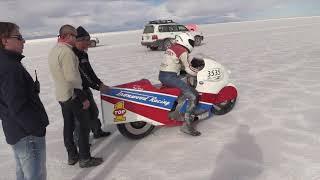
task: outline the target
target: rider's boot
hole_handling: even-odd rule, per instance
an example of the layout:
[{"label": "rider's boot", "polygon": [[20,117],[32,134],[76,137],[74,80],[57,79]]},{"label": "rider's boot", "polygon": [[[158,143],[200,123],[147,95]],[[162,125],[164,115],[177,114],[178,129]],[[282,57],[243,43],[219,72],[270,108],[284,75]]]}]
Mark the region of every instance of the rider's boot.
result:
[{"label": "rider's boot", "polygon": [[173,120],[184,121],[184,117],[183,114],[180,113],[180,109],[181,109],[184,103],[185,99],[185,97],[183,96],[179,96],[181,97],[178,97],[177,101],[177,105],[174,111],[169,112],[168,117],[169,115],[169,119]]},{"label": "rider's boot", "polygon": [[169,112],[169,119],[174,120],[180,121],[184,121],[184,117],[183,116],[179,111],[175,110],[176,111]]},{"label": "rider's boot", "polygon": [[193,136],[200,136],[201,134],[200,132],[195,129],[192,125],[192,121],[193,119],[191,115],[189,114],[191,113],[186,113],[185,116],[185,121],[181,127],[180,126],[180,131],[185,132],[183,133],[189,134]]}]

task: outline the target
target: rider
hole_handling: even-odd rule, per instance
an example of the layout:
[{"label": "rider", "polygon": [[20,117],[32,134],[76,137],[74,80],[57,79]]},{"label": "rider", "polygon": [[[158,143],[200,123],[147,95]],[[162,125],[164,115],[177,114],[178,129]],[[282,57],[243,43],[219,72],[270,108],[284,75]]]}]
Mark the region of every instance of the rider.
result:
[{"label": "rider", "polygon": [[[191,62],[192,60],[189,56],[194,47],[194,37],[188,33],[183,33],[176,36],[174,44],[165,51],[164,59],[160,66],[159,79],[161,83],[169,87],[174,87],[178,88],[182,91],[182,95],[177,99],[182,102],[187,99],[189,99],[186,112],[184,116],[184,122],[180,129],[183,132],[189,134],[193,136],[198,136],[202,134],[194,128],[191,124],[193,120],[192,116],[191,116],[195,109],[198,102],[198,92],[186,82],[181,79],[180,75],[180,71],[184,70],[187,74],[192,76],[196,76],[199,70],[193,67]],[[177,107],[174,113],[173,117],[177,116],[181,107]]]}]

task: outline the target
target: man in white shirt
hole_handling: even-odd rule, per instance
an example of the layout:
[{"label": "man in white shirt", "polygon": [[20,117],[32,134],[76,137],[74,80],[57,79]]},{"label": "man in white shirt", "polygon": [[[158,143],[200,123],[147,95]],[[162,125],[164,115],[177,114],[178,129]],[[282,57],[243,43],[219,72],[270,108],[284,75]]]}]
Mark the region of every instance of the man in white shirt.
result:
[{"label": "man in white shirt", "polygon": [[[59,31],[59,36],[57,45],[53,47],[49,54],[49,66],[52,77],[54,81],[56,98],[61,106],[64,122],[64,128],[63,132],[64,138],[64,143],[68,153],[68,165],[75,165],[79,160],[79,166],[82,168],[96,166],[103,162],[102,158],[91,157],[89,144],[90,118],[90,114],[88,110],[90,103],[85,93],[82,89],[82,82],[79,70],[79,62],[77,57],[73,52],[72,48],[75,44],[77,33],[76,29],[70,25],[63,25]],[[75,120],[79,121],[80,126],[79,141],[79,153],[73,139],[73,134],[75,126]]]}]

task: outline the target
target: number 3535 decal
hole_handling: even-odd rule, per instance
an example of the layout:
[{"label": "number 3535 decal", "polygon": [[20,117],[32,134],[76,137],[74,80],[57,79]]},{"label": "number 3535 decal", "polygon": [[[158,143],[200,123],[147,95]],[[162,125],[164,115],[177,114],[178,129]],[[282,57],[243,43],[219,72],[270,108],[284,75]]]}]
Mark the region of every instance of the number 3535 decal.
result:
[{"label": "number 3535 decal", "polygon": [[208,80],[215,81],[219,81],[221,78],[222,80],[223,74],[220,68],[214,68],[216,69],[211,69],[207,71],[208,73]]}]

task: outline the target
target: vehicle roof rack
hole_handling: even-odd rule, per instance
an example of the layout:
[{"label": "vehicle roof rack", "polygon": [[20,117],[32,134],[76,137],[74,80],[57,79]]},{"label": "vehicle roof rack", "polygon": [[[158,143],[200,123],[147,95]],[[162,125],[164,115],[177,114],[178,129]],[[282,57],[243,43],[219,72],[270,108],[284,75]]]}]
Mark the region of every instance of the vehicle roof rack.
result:
[{"label": "vehicle roof rack", "polygon": [[175,23],[173,20],[152,20],[154,21],[149,21],[149,24],[162,24]]}]

